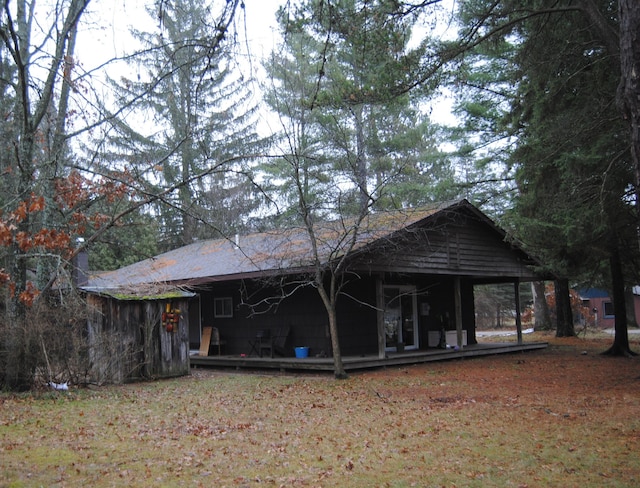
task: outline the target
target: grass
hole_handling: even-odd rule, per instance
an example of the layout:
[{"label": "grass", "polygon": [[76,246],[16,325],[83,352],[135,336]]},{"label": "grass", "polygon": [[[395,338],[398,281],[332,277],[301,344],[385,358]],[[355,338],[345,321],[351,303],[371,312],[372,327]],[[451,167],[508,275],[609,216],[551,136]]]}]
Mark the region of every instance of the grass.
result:
[{"label": "grass", "polygon": [[0,396],[0,486],[183,486],[252,487],[256,486],[373,487],[527,487],[550,486],[574,487],[637,486],[640,481],[640,359],[608,358],[596,354],[607,347],[607,339],[558,339],[548,336],[536,338],[552,342],[546,351],[462,360],[360,373],[340,382],[328,376],[249,375],[200,370],[185,378],[96,389]]}]

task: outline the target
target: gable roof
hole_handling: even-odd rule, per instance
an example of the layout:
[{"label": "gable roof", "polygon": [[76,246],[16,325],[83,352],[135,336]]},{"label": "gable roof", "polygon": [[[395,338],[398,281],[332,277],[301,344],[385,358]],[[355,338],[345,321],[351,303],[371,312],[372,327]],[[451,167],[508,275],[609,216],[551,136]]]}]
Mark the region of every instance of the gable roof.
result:
[{"label": "gable roof", "polygon": [[[117,289],[134,289],[139,286],[149,284],[166,284],[192,286],[205,283],[247,278],[255,278],[283,274],[296,274],[313,270],[314,256],[311,241],[305,228],[293,228],[282,230],[251,234],[232,239],[217,239],[198,242],[173,250],[117,270],[91,276],[85,290],[95,292]],[[353,221],[343,220],[314,224],[320,264],[325,264],[344,255],[345,250],[349,250],[349,240],[355,236],[352,252],[362,252],[370,248],[383,239],[390,239],[396,233],[418,225],[426,225],[451,211],[471,213],[485,223],[504,240],[505,234],[489,218],[465,200],[426,207],[371,214],[357,226]]]}]

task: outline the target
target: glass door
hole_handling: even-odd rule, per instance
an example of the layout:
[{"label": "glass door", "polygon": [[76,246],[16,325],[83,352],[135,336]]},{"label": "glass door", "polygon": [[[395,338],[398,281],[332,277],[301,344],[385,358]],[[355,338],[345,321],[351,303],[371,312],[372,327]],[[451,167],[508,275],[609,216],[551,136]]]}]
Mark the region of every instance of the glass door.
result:
[{"label": "glass door", "polygon": [[384,286],[384,328],[386,345],[384,350],[391,351],[400,351],[404,349],[416,349],[418,345],[417,322],[417,303],[415,290],[415,286]]}]

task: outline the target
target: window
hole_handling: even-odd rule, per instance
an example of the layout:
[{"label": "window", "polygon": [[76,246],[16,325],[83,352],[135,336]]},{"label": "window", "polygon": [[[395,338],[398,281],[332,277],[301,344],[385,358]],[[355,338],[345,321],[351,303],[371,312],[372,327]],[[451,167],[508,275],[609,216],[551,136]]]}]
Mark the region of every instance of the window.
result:
[{"label": "window", "polygon": [[614,317],[615,313],[614,312],[613,302],[603,302],[604,312],[604,316],[607,317]]},{"label": "window", "polygon": [[233,317],[233,303],[231,297],[223,297],[219,298],[214,298],[214,318],[229,318]]}]

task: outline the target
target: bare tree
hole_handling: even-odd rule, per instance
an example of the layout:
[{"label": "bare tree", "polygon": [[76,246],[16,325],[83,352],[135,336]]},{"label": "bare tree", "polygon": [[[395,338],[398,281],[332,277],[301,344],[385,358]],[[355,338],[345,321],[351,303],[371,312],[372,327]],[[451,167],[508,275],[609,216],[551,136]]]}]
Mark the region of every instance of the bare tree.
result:
[{"label": "bare tree", "polygon": [[[287,221],[303,228],[310,248],[309,264],[312,270],[305,285],[316,289],[327,313],[336,378],[346,377],[340,349],[337,304],[350,278],[349,263],[362,234],[368,232],[368,216],[373,210],[427,202],[431,196],[424,188],[434,181],[431,164],[435,152],[429,143],[428,120],[420,118],[412,108],[408,96],[400,94],[397,89],[425,46],[412,49],[407,46],[413,20],[405,11],[403,16],[387,2],[347,2],[305,1],[290,10],[280,9],[279,20],[285,41],[281,52],[274,52],[266,65],[272,84],[267,90],[267,101],[280,117],[281,126],[279,156],[270,160],[264,167],[280,194],[272,197]],[[412,199],[405,188],[415,183],[414,189],[424,182],[420,196]]]},{"label": "bare tree", "polygon": [[[90,86],[90,74],[80,72],[74,51],[78,28],[91,0],[70,0],[63,2],[37,2],[33,0],[6,1],[1,8],[0,41],[1,87],[0,101],[4,118],[0,141],[1,148],[0,237],[4,263],[0,268],[0,284],[4,285],[6,313],[2,321],[3,328],[0,358],[1,384],[10,389],[29,389],[34,379],[33,346],[21,332],[28,329],[27,310],[53,287],[70,286],[61,270],[71,266],[73,256],[125,216],[149,203],[163,199],[168,200],[179,188],[238,160],[236,156],[224,158],[199,173],[166,188],[152,188],[122,160],[115,166],[103,165],[96,160],[101,141],[90,141],[86,157],[75,158],[70,148],[77,149],[81,136],[102,126],[106,132],[126,125],[124,114],[135,100],[123,99],[120,105],[108,108],[101,93]],[[217,35],[207,41],[211,50],[216,50],[228,37],[240,0],[226,2],[217,18],[210,19],[217,27]],[[125,194],[130,195],[129,206],[110,216],[92,210],[96,202],[108,202],[120,199]],[[90,236],[81,247],[76,245],[76,236]],[[163,161],[150,161],[150,168]],[[82,106],[83,118],[73,115],[80,112]],[[31,278],[33,269],[37,279]],[[157,7],[162,11],[163,1]]]}]

